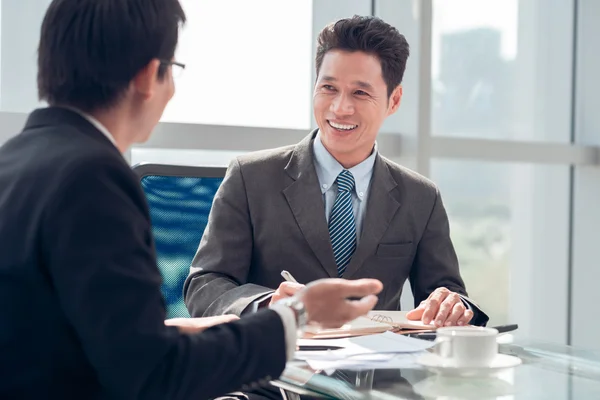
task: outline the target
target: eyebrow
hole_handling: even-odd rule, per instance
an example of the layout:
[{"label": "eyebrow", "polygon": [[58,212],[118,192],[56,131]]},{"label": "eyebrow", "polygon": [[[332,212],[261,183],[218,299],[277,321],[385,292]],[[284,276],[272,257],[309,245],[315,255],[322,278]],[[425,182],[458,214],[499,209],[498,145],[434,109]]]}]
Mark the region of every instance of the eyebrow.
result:
[{"label": "eyebrow", "polygon": [[[358,80],[351,83],[358,85],[360,87],[365,88],[363,89],[373,90],[373,86],[367,82],[361,81]],[[323,76],[322,79],[324,81],[332,82],[336,82],[338,80],[337,79],[331,76]]]}]

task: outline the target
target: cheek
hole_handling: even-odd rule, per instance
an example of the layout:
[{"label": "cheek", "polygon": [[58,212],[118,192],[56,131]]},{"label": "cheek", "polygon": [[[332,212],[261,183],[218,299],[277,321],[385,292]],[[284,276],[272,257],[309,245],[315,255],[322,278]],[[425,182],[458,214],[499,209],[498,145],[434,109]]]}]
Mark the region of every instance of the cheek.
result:
[{"label": "cheek", "polygon": [[176,91],[174,82],[171,79],[171,82],[169,86],[169,91],[168,100],[171,100],[173,97]]},{"label": "cheek", "polygon": [[364,130],[362,136],[363,140],[369,141],[376,137],[382,124],[386,117],[386,113],[387,109],[380,106],[371,105],[366,106],[361,108],[358,112],[359,117],[363,124]]},{"label": "cheek", "polygon": [[326,94],[321,93],[316,95],[313,99],[313,106],[316,111],[323,113],[328,113],[331,109],[332,105],[336,98],[336,95]]},{"label": "cheek", "polygon": [[363,116],[367,119],[370,125],[381,125],[387,116],[388,108],[380,104],[369,104],[368,106],[363,108],[362,113],[363,111]]},{"label": "cheek", "polygon": [[324,111],[326,108],[326,101],[320,96],[315,96],[313,99],[313,108],[315,112],[316,113]]}]

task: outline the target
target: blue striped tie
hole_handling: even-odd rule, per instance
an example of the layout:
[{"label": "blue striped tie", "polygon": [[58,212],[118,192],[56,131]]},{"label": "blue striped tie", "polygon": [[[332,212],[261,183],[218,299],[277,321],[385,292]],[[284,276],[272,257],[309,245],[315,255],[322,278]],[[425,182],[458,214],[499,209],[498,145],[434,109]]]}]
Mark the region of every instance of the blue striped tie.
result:
[{"label": "blue striped tie", "polygon": [[351,259],[356,248],[356,229],[352,203],[352,192],[355,186],[354,178],[351,172],[347,170],[343,170],[337,177],[338,193],[329,218],[329,232],[335,260],[337,266],[338,276],[342,277]]}]

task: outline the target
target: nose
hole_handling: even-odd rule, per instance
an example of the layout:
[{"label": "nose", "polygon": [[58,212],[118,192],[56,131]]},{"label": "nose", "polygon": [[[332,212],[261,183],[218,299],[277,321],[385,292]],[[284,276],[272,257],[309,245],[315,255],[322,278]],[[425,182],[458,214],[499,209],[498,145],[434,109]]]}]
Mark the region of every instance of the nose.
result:
[{"label": "nose", "polygon": [[346,116],[354,114],[354,105],[351,97],[345,95],[340,92],[333,100],[330,107],[330,111],[337,116]]}]

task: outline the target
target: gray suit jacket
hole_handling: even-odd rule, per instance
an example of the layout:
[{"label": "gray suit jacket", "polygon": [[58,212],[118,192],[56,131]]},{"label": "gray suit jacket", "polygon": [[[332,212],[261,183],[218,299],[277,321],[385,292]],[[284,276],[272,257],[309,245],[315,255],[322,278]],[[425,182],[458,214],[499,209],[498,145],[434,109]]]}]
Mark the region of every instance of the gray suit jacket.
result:
[{"label": "gray suit jacket", "polygon": [[[307,283],[321,278],[338,277],[325,216],[324,203],[315,168],[312,145],[316,130],[297,145],[247,154],[232,161],[225,178],[215,197],[208,224],[184,286],[185,301],[192,316],[209,316],[227,313],[240,314],[248,310],[252,303],[270,293],[283,281],[280,272],[287,269],[300,283]],[[449,222],[437,187],[427,179],[378,155],[375,162],[360,242],[344,275],[346,279],[377,278],[385,284],[376,309],[398,311],[403,284],[409,278],[416,305],[438,287],[445,287],[466,296],[465,286],[460,276],[457,257],[449,236]],[[477,312],[475,323],[487,323],[487,315]]]}]

